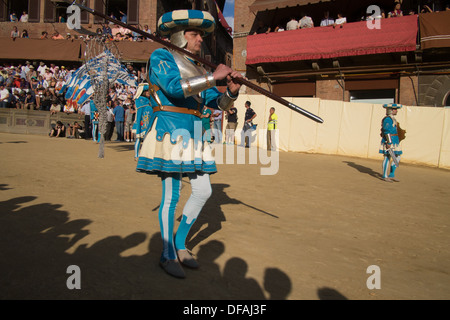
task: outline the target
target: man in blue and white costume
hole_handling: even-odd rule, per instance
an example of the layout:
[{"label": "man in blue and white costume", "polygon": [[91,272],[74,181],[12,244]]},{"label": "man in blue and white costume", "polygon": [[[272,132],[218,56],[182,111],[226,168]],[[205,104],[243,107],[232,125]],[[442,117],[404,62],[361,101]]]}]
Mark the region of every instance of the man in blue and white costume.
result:
[{"label": "man in blue and white costume", "polygon": [[[202,139],[201,111],[204,106],[225,111],[229,109],[237,98],[241,84],[233,82],[233,78],[242,77],[241,74],[222,64],[218,66],[214,72],[207,72],[199,62],[177,51],[165,48],[154,50],[150,58],[148,74],[153,98],[156,102],[150,122],[151,128],[144,139],[139,155],[137,166],[137,171],[159,174],[162,182],[162,198],[159,211],[159,219],[163,244],[163,250],[160,261],[161,267],[169,274],[175,277],[184,278],[185,274],[181,264],[190,268],[198,268],[198,263],[186,249],[185,242],[189,231],[212,192],[209,174],[216,173],[216,166],[209,143]],[[201,53],[203,38],[215,30],[215,21],[210,13],[196,10],[177,10],[164,14],[158,21],[159,32],[164,36],[168,36],[172,44],[198,55]],[[192,192],[183,210],[181,222],[174,237],[175,212],[180,196],[182,176],[189,176]],[[215,86],[216,81],[225,79],[227,83],[227,89],[224,94],[220,93]]]},{"label": "man in blue and white costume", "polygon": [[137,160],[141,146],[143,140],[145,136],[150,128],[150,120],[153,113],[153,107],[157,105],[151,97],[148,83],[140,83],[136,92],[134,98],[136,109],[136,116],[135,121],[133,125],[132,130],[136,137],[135,146],[135,159]]},{"label": "man in blue and white costume", "polygon": [[[382,166],[383,171],[382,175],[382,179],[387,182],[398,182],[399,180],[395,177],[395,173],[397,166],[395,162],[399,163],[402,153],[398,131],[397,121],[395,116],[402,105],[398,104],[386,104],[382,106],[386,109],[386,116],[382,119],[381,128],[381,134],[382,138],[379,153],[384,155]],[[391,158],[395,157],[396,159]]]}]

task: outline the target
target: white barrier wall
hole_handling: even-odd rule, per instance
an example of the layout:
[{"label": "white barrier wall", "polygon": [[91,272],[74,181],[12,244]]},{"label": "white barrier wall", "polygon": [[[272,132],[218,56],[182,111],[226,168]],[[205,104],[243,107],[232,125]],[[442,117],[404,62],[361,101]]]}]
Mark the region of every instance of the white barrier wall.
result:
[{"label": "white barrier wall", "polygon": [[[244,105],[247,100],[252,103],[251,107],[258,114],[253,123],[258,124],[256,132],[258,147],[266,149],[266,131],[270,107],[275,107],[275,112],[278,116],[279,142],[279,149],[283,151],[330,154],[351,156],[381,160],[382,156],[378,153],[381,139],[380,135],[381,121],[385,114],[385,109],[379,104],[354,103],[338,101],[323,100],[316,98],[284,98],[288,101],[321,117],[325,122],[320,124],[262,95],[249,95],[241,94],[235,104],[238,111],[238,129],[242,129],[246,109]],[[402,162],[432,166],[442,168],[450,169],[450,108],[422,107],[412,107],[404,106],[398,113],[396,117],[402,128],[406,130],[406,138],[402,143],[403,152]],[[236,140],[240,144],[240,137],[237,133]]]}]

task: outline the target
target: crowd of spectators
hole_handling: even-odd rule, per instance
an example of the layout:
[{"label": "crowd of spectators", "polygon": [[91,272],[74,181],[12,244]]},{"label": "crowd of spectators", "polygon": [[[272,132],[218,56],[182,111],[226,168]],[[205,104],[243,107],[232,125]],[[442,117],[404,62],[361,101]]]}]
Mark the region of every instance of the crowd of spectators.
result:
[{"label": "crowd of spectators", "polygon": [[[258,22],[257,29],[251,34],[263,34],[265,33],[286,31],[300,29],[314,28],[315,26],[326,27],[331,26],[334,28],[341,28],[348,22],[346,17],[339,11],[335,17],[331,16],[329,11],[325,11],[320,21],[320,22],[315,23],[312,17],[305,12],[302,12],[299,17],[292,16],[288,22],[279,24],[273,29],[260,20]],[[398,0],[393,2],[392,9],[386,13],[386,11],[381,8],[379,14],[366,14],[356,21],[361,21],[374,19],[393,18],[408,15],[413,15],[417,13],[413,10],[409,10],[405,13],[402,9],[402,0]],[[423,5],[419,13],[426,13],[440,10],[450,10],[450,6],[446,5],[442,7],[436,7],[434,11],[431,5]]]},{"label": "crowd of spectators", "polygon": [[[49,111],[53,114],[58,112],[77,113],[79,108],[68,105],[64,96],[65,92],[60,93],[61,89],[74,72],[76,71],[77,67],[68,68],[51,63],[48,67],[42,60],[37,67],[29,61],[24,64],[11,65],[10,63],[4,63],[0,68],[0,79],[1,103],[0,107],[5,108],[10,108],[36,110]],[[120,100],[124,103],[130,103],[136,88],[131,86],[125,86],[120,84],[117,84],[111,89],[108,101]],[[137,70],[129,63],[126,68],[139,84],[146,79],[145,67]]]},{"label": "crowd of spectators", "polygon": [[[92,129],[95,119],[94,112],[86,112],[84,108],[89,105],[89,101],[82,106],[69,103],[65,98],[65,91],[59,92],[77,69],[75,66],[71,68],[50,63],[48,67],[42,60],[37,67],[29,61],[24,64],[11,65],[5,62],[0,68],[0,108],[9,108],[48,111],[51,115],[61,112],[68,114],[78,114],[80,119],[84,116],[83,126],[79,123],[55,125],[50,134],[51,137],[84,137],[88,139],[92,138]],[[134,141],[130,124],[134,122],[136,111],[134,103],[134,98],[136,87],[116,83],[109,90],[107,97],[108,112],[114,115],[114,109],[123,109],[125,121],[124,135],[118,137],[118,141]],[[138,84],[146,80],[145,66],[137,70],[129,63],[126,68]],[[115,121],[108,120],[108,131],[105,139],[110,141],[115,125]],[[78,134],[83,131],[82,135]]]}]

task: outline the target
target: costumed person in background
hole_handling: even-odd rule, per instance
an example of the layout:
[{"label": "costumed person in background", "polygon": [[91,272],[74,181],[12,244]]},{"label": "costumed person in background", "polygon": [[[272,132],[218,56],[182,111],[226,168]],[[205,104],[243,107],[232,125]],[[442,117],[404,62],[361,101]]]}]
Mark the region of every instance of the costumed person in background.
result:
[{"label": "costumed person in background", "polygon": [[132,129],[134,132],[136,137],[135,146],[135,160],[137,160],[141,146],[143,140],[147,132],[150,128],[150,119],[153,113],[153,107],[158,106],[151,97],[148,83],[140,83],[137,89],[136,93],[134,97],[136,109],[136,116],[134,124]]},{"label": "costumed person in background", "polygon": [[382,166],[383,171],[382,175],[382,179],[387,182],[400,182],[395,176],[395,172],[399,164],[402,153],[400,143],[405,137],[406,130],[401,129],[395,117],[398,111],[403,106],[399,104],[386,104],[382,106],[386,109],[386,116],[382,119],[381,128],[381,146],[379,152],[384,155]]},{"label": "costumed person in background", "polygon": [[[205,105],[213,109],[228,110],[239,95],[240,84],[234,82],[233,78],[243,77],[241,74],[222,64],[218,66],[214,72],[207,72],[199,62],[175,50],[163,48],[154,51],[150,58],[148,73],[152,95],[157,104],[153,109],[153,114],[150,120],[150,129],[144,138],[137,163],[137,171],[158,174],[162,183],[162,198],[159,210],[159,220],[163,245],[160,265],[169,275],[184,279],[185,273],[181,265],[191,268],[198,268],[198,263],[186,248],[185,243],[189,231],[212,192],[210,175],[217,171],[211,147],[202,137],[201,111]],[[215,30],[215,21],[210,13],[196,10],[176,10],[165,14],[158,20],[158,28],[162,36],[170,36],[170,43],[198,55],[201,53],[203,38]],[[182,176],[189,176],[192,192],[182,212],[182,219],[174,236],[175,212],[180,196]],[[227,90],[223,94],[215,87],[216,81],[225,79],[227,83]]]},{"label": "costumed person in background", "polygon": [[92,127],[92,136],[94,141],[98,143],[100,142],[101,134],[98,128],[99,122],[99,114],[98,109],[97,109],[93,100],[90,100],[90,116]]}]

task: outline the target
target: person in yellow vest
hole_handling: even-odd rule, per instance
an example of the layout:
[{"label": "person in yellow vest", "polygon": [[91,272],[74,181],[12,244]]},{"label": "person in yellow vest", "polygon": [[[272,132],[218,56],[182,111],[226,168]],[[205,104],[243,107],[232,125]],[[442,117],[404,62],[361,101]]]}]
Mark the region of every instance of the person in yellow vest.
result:
[{"label": "person in yellow vest", "polygon": [[275,109],[276,108],[272,107],[270,109],[270,113],[268,122],[267,133],[267,150],[268,150],[276,151],[275,130],[279,128],[278,127],[278,117],[275,113]]}]

